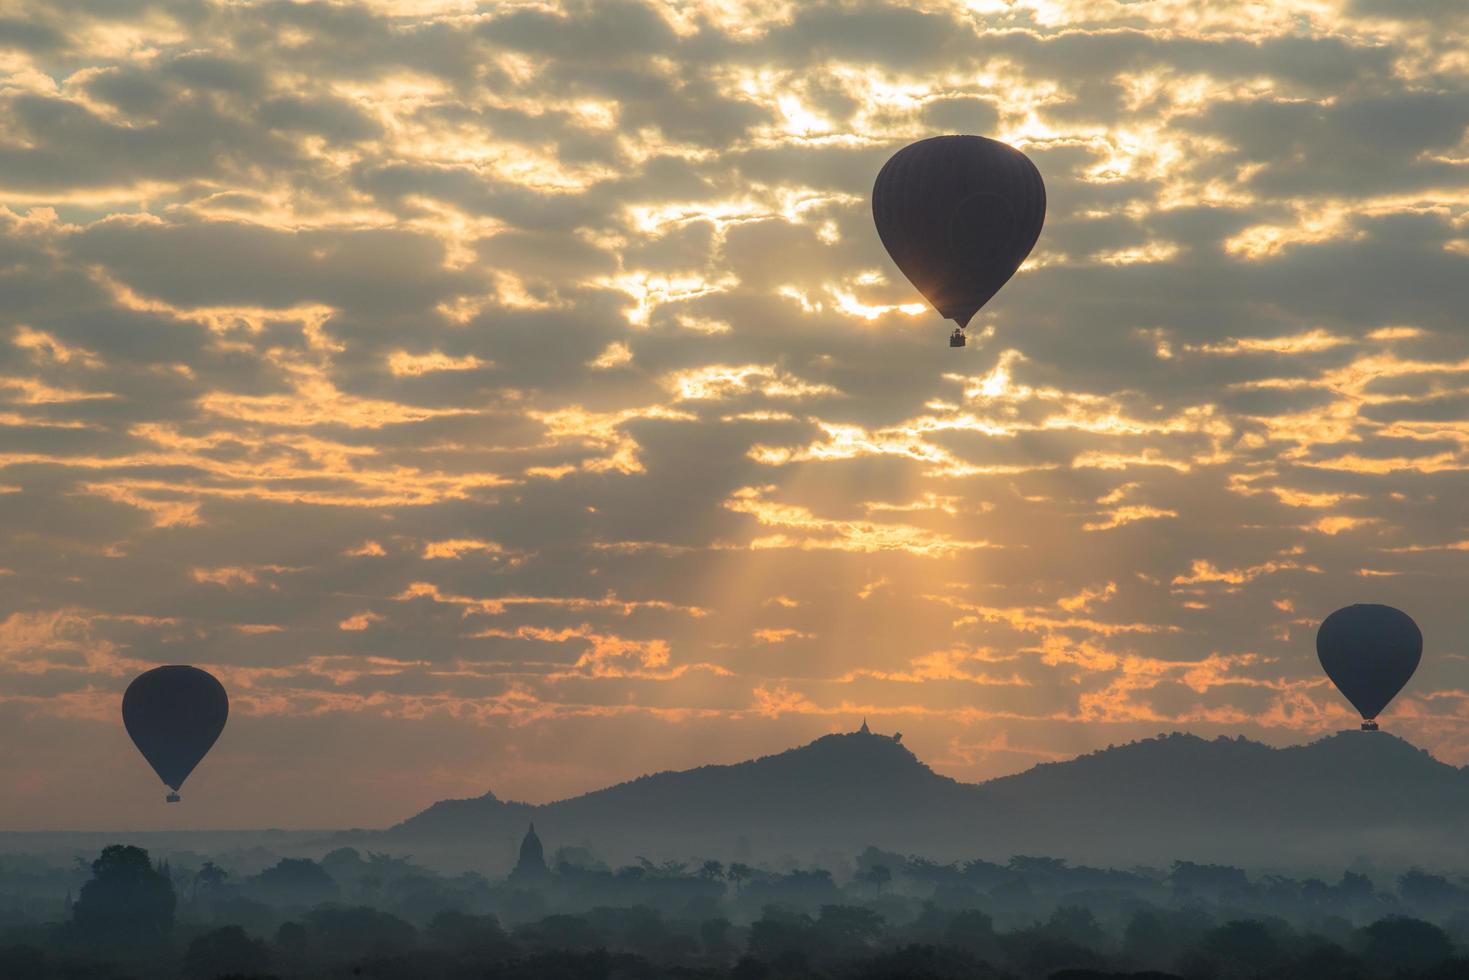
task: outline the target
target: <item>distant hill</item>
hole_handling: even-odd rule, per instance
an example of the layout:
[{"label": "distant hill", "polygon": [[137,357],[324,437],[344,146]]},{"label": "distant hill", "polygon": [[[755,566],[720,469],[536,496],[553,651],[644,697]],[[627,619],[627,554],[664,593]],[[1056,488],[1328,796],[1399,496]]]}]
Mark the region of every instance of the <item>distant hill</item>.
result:
[{"label": "distant hill", "polygon": [[570,799],[539,806],[501,801],[491,793],[476,799],[442,801],[385,832],[369,834],[380,845],[408,846],[425,859],[444,851],[509,861],[518,838],[532,819],[549,847],[588,842],[610,859],[704,856],[802,856],[825,850],[853,851],[867,845],[942,859],[1042,854],[1116,866],[1186,859],[1263,866],[1340,868],[1360,858],[1397,867],[1415,863],[1469,867],[1463,828],[1469,815],[1469,775],[1386,733],[1341,733],[1304,746],[1277,749],[1241,738],[1208,740],[1177,734],[1136,742],[979,784],[962,783],[935,773],[904,746],[886,736],[860,732],[825,736],[805,746],[743,763],[654,774]]},{"label": "distant hill", "polygon": [[1388,733],[1343,732],[1306,745],[1277,749],[1241,738],[1207,740],[1181,733],[1132,743],[981,784],[994,812],[1008,814],[1013,825],[998,836],[1022,846],[1097,860],[1155,862],[1176,858],[1255,864],[1314,865],[1338,869],[1360,857],[1396,866],[1420,863],[1466,866],[1469,856],[1463,829],[1469,813],[1469,774]]}]

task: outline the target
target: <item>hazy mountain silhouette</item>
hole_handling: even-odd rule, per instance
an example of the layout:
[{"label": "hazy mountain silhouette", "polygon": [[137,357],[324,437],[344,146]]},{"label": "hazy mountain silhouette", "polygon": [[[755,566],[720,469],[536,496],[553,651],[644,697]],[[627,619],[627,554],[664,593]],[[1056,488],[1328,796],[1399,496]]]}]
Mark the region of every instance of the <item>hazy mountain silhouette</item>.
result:
[{"label": "hazy mountain silhouette", "polygon": [[939,858],[1042,853],[1099,863],[1166,862],[1176,858],[1257,864],[1341,866],[1359,857],[1396,865],[1424,861],[1464,863],[1463,825],[1469,814],[1469,775],[1390,734],[1346,732],[1303,746],[1277,749],[1241,738],[1208,740],[1177,734],[1131,743],[980,784],[962,783],[935,773],[902,745],[885,736],[859,733],[828,735],[800,748],[747,762],[654,774],[570,799],[539,806],[501,801],[493,795],[441,802],[383,833],[417,850],[485,848],[506,852],[532,818],[548,847],[589,841],[608,858],[704,855],[735,857],[743,837],[755,852],[769,855],[876,846]]},{"label": "hazy mountain silhouette", "polygon": [[1209,740],[1178,734],[1133,743],[981,784],[996,812],[1009,812],[1016,823],[1010,830],[1017,843],[1036,848],[1048,841],[1077,839],[1070,852],[1095,859],[1126,858],[1156,861],[1168,856],[1239,862],[1340,865],[1360,856],[1394,864],[1449,860],[1458,863],[1467,852],[1462,831],[1469,808],[1469,773],[1443,763],[1392,734],[1343,732],[1306,745],[1277,749],[1241,738]]},{"label": "hazy mountain silhouette", "polygon": [[747,762],[648,775],[574,798],[540,806],[502,802],[491,793],[477,799],[443,801],[389,830],[389,835],[426,842],[494,840],[497,833],[517,834],[532,818],[550,845],[591,840],[605,853],[680,854],[692,849],[733,854],[738,837],[746,837],[758,850],[805,851],[859,841],[909,839],[910,835],[893,833],[923,812],[923,833],[943,832],[956,837],[965,833],[970,816],[982,809],[980,788],[936,774],[901,745],[884,736],[852,733],[825,736],[805,746]]}]

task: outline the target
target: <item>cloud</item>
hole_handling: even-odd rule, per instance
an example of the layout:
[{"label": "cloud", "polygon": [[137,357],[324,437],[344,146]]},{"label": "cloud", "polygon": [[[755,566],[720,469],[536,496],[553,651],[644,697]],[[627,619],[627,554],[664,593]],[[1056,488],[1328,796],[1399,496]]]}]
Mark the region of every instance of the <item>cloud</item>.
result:
[{"label": "cloud", "polygon": [[353,615],[341,621],[338,625],[339,630],[360,632],[371,628],[374,623],[382,622],[384,616],[368,611]]},{"label": "cloud", "polygon": [[504,555],[505,549],[496,542],[477,539],[453,539],[449,540],[426,542],[421,556],[426,559],[457,559],[469,553],[479,553],[492,556]]},{"label": "cloud", "polygon": [[738,489],[724,505],[732,511],[753,516],[761,526],[783,529],[777,533],[753,538],[747,546],[755,550],[793,548],[803,550],[826,550],[860,552],[901,551],[921,556],[942,557],[965,551],[996,547],[988,541],[961,540],[910,525],[885,523],[863,520],[838,520],[817,517],[804,507],[771,501],[767,495],[769,488],[746,487]]},{"label": "cloud", "polygon": [[487,363],[472,355],[454,357],[438,351],[432,351],[426,354],[416,355],[403,351],[396,351],[389,356],[388,363],[390,371],[395,375],[415,377],[434,372],[451,371],[470,371],[485,367]]},{"label": "cloud", "polygon": [[[540,800],[659,769],[755,754],[873,717],[902,717],[906,743],[955,777],[984,777],[1170,726],[1299,741],[1345,717],[1309,653],[1313,623],[1347,601],[1387,601],[1411,611],[1427,637],[1424,666],[1392,724],[1453,763],[1469,762],[1455,636],[1468,462],[1469,141],[1462,53],[1469,24],[1451,4],[1352,2],[1308,10],[1248,3],[667,3],[662,0],[584,0],[461,11],[451,5],[78,5],[19,0],[0,22],[0,467],[0,733],[44,731],[58,771],[94,756],[97,726],[111,723],[128,673],[158,661],[208,664],[236,696],[238,756],[210,757],[241,795],[200,811],[200,826],[386,824],[439,797],[484,791]],[[870,225],[873,174],[905,142],[951,129],[999,137],[1026,151],[1044,174],[1050,205],[1037,251],[951,351],[944,324],[890,262]],[[103,811],[147,827],[116,779],[16,802],[14,826]],[[272,770],[265,788],[237,760],[281,758],[308,742],[324,752]],[[35,776],[23,761],[0,759],[6,786]]]},{"label": "cloud", "polygon": [[837,391],[829,385],[809,383],[788,375],[772,366],[752,365],[733,366],[723,365],[709,365],[694,370],[678,372],[666,378],[663,383],[680,401],[696,400],[723,400],[749,393],[757,393],[773,399],[803,400],[814,397],[836,395]]}]

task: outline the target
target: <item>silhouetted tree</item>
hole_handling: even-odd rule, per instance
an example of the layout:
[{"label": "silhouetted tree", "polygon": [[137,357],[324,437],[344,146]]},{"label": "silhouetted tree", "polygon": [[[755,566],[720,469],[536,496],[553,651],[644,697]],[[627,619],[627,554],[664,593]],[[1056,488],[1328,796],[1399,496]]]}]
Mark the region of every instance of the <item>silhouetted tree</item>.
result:
[{"label": "silhouetted tree", "polygon": [[941,865],[934,861],[920,856],[909,856],[903,868],[903,872],[906,876],[919,880],[937,883],[955,883],[961,880],[961,873],[955,863]]},{"label": "silhouetted tree", "polygon": [[1387,970],[1404,970],[1425,969],[1440,964],[1452,955],[1453,946],[1443,929],[1422,920],[1392,915],[1369,925],[1362,930],[1362,955],[1370,965]]},{"label": "silhouetted tree", "polygon": [[596,950],[591,952],[579,953],[551,951],[536,954],[504,965],[485,975],[497,980],[623,980],[652,980],[659,974],[646,959],[632,954]]},{"label": "silhouetted tree", "polygon": [[550,864],[560,872],[563,867],[592,871],[606,871],[610,870],[607,864],[598,858],[588,846],[568,845],[556,848]]},{"label": "silhouetted tree", "polygon": [[1202,895],[1218,898],[1235,896],[1245,893],[1249,887],[1248,877],[1242,869],[1223,865],[1207,865],[1184,861],[1175,861],[1172,866],[1170,880],[1176,893],[1181,896]]},{"label": "silhouetted tree", "polygon": [[557,914],[544,917],[537,922],[525,925],[515,930],[514,937],[517,941],[541,950],[591,951],[605,945],[603,938],[586,919],[580,916],[565,914]]},{"label": "silhouetted tree", "polygon": [[1376,892],[1373,883],[1366,875],[1345,870],[1340,881],[1335,890],[1344,901],[1354,903],[1372,901]]},{"label": "silhouetted tree", "polygon": [[732,949],[730,938],[731,922],[723,918],[705,919],[700,925],[700,938],[704,951],[711,956],[718,956],[728,954]]},{"label": "silhouetted tree", "polygon": [[961,872],[962,877],[968,882],[979,887],[990,887],[1011,877],[1009,871],[1005,866],[987,861],[976,859],[964,863]]},{"label": "silhouetted tree", "polygon": [[46,954],[43,950],[29,945],[0,946],[0,976],[10,980],[50,980],[58,974],[52,970]]},{"label": "silhouetted tree", "polygon": [[1289,959],[1280,971],[1283,976],[1295,980],[1314,980],[1319,977],[1331,980],[1362,980],[1367,976],[1362,961],[1334,944],[1316,943],[1304,952]]},{"label": "silhouetted tree", "polygon": [[982,980],[999,976],[998,972],[988,965],[975,959],[972,955],[956,949],[941,947],[910,945],[893,951],[879,954],[856,970],[854,975],[860,980]]},{"label": "silhouetted tree", "polygon": [[1353,945],[1355,927],[1349,919],[1339,915],[1331,915],[1310,920],[1310,938],[1328,942],[1344,948]]},{"label": "silhouetted tree", "polygon": [[1008,959],[1025,975],[1039,977],[1048,977],[1055,972],[1067,969],[1099,969],[1104,962],[1101,956],[1085,946],[1047,935],[1042,928],[1029,928],[998,936],[998,943]]},{"label": "silhouetted tree", "polygon": [[185,956],[185,971],[191,977],[207,980],[226,975],[242,976],[267,972],[271,965],[271,957],[264,943],[247,935],[240,926],[226,926],[200,935],[189,944]]},{"label": "silhouetted tree", "polygon": [[267,934],[278,925],[280,917],[272,907],[262,902],[231,894],[227,891],[210,903],[210,918],[218,925],[239,925],[247,931],[257,934]]},{"label": "silhouetted tree", "polygon": [[995,933],[991,917],[978,909],[966,909],[955,914],[944,931],[943,940],[944,945],[958,949],[980,957],[992,957],[997,951]]},{"label": "silhouetted tree", "polygon": [[804,957],[811,944],[811,933],[814,922],[809,915],[768,904],[762,911],[762,917],[750,926],[748,954],[758,959],[773,963],[785,954],[797,953]]},{"label": "silhouetted tree", "polygon": [[1076,906],[1060,906],[1053,911],[1051,917],[1042,928],[1045,935],[1051,938],[1076,944],[1098,952],[1103,951],[1111,942],[1092,912],[1087,908]]},{"label": "silhouetted tree", "polygon": [[522,923],[537,919],[544,915],[547,903],[545,897],[540,891],[522,888],[516,888],[501,899],[500,910],[509,923]]},{"label": "silhouetted tree", "polygon": [[1420,908],[1437,910],[1451,907],[1463,903],[1466,897],[1464,890],[1444,877],[1427,873],[1417,868],[1413,868],[1400,877],[1398,883],[1398,892],[1405,902]]},{"label": "silhouetted tree", "polygon": [[364,863],[361,853],[354,847],[340,847],[325,854],[320,862],[323,867],[335,877],[340,873],[347,877],[355,869],[360,868]]},{"label": "silhouetted tree", "polygon": [[198,886],[208,895],[216,892],[221,888],[228,876],[228,872],[219,867],[211,861],[206,861],[195,875],[195,880]]},{"label": "silhouetted tree", "polygon": [[306,914],[306,924],[310,933],[318,939],[310,945],[327,949],[344,958],[354,958],[374,954],[386,954],[409,947],[415,942],[417,931],[411,924],[385,912],[367,907],[350,908],[318,908]]},{"label": "silhouetted tree", "polygon": [[357,849],[349,847],[342,847],[329,852],[320,861],[321,868],[329,875],[343,893],[364,895],[363,878],[369,874],[367,863]]},{"label": "silhouetted tree", "polygon": [[288,921],[281,924],[276,933],[275,945],[292,957],[301,957],[305,955],[308,945],[308,930],[302,923],[294,921]]},{"label": "silhouetted tree", "polygon": [[[80,886],[75,872],[48,866],[44,858],[6,857],[0,871],[0,980],[61,976],[92,980],[124,975],[98,955],[119,959],[125,975],[200,980],[224,973],[278,970],[283,977],[332,976],[506,980],[647,980],[745,977],[769,980],[948,980],[959,977],[1141,979],[1125,970],[1175,970],[1193,980],[1444,980],[1469,976],[1469,965],[1450,957],[1469,937],[1469,907],[1450,915],[1466,880],[1415,869],[1398,880],[1402,905],[1396,892],[1375,893],[1369,880],[1350,871],[1336,884],[1266,875],[1250,880],[1237,868],[1179,863],[1173,873],[1071,867],[1058,859],[1023,857],[1007,866],[979,862],[944,866],[912,856],[898,873],[908,885],[874,898],[876,863],[869,863],[847,889],[837,889],[829,872],[784,861],[785,875],[736,863],[644,861],[628,876],[577,868],[523,908],[517,903],[522,891],[479,875],[434,873],[400,858],[365,859],[349,848],[333,852],[344,894],[354,894],[361,879],[382,870],[384,909],[323,906],[282,925],[282,910],[242,896],[283,874],[320,875],[326,868],[264,853],[232,852],[231,861],[268,871],[237,885],[203,855],[176,854],[185,893],[218,893],[177,948],[93,948],[81,923],[97,907],[98,882],[126,869],[157,886],[165,872],[142,851],[119,847],[95,861],[73,926],[61,931],[40,924],[60,907],[62,893]],[[1359,930],[1348,917],[1410,904],[1439,908],[1444,925],[1391,917]],[[767,905],[749,930],[730,925],[721,876],[742,893],[739,910]],[[1194,885],[1219,901],[1166,908]],[[1206,909],[1218,906],[1232,920],[1219,927]],[[519,927],[508,937],[489,908]],[[821,860],[850,868],[846,854],[831,853]],[[987,911],[1001,917],[1010,931],[997,932]],[[422,944],[408,918],[425,925]],[[274,935],[273,946],[250,937]]]},{"label": "silhouetted tree", "polygon": [[885,851],[873,846],[868,846],[856,856],[855,862],[859,872],[867,871],[878,865],[886,866],[890,870],[894,868],[904,868],[908,860],[904,855],[893,852]]},{"label": "silhouetted tree", "polygon": [[772,904],[794,907],[814,908],[837,901],[839,893],[829,872],[824,869],[803,870],[798,868],[786,874],[777,876],[762,875],[746,887],[744,895],[746,901],[758,899],[762,906]]},{"label": "silhouetted tree", "polygon": [[1015,872],[1029,876],[1040,877],[1048,876],[1055,877],[1065,872],[1067,860],[1043,856],[1014,855],[1008,863],[1008,867]]},{"label": "silhouetted tree", "polygon": [[772,973],[771,967],[761,960],[755,957],[746,955],[740,958],[732,969],[730,975],[730,980],[766,980]]},{"label": "silhouetted tree", "polygon": [[727,873],[728,879],[734,883],[737,897],[739,895],[743,883],[753,877],[754,871],[749,865],[738,862],[730,863]]},{"label": "silhouetted tree", "polygon": [[990,891],[990,895],[1001,905],[1013,907],[1027,905],[1033,897],[1033,891],[1026,878],[1021,875],[1012,875],[1010,878],[994,886]]},{"label": "silhouetted tree", "polygon": [[1312,907],[1320,907],[1332,904],[1338,897],[1337,893],[1322,880],[1315,878],[1309,878],[1300,883],[1297,897],[1300,902]]},{"label": "silhouetted tree", "polygon": [[818,949],[823,956],[854,956],[872,949],[883,934],[885,922],[883,916],[872,910],[861,906],[839,905],[823,905],[813,930]]},{"label": "silhouetted tree", "polygon": [[676,935],[670,932],[661,915],[656,909],[643,906],[621,910],[617,931],[626,946],[645,955],[667,955],[670,951],[670,947],[677,946],[690,953],[697,952],[697,943],[691,935],[683,934]]},{"label": "silhouetted tree", "polygon": [[268,898],[281,904],[302,905],[312,905],[334,899],[338,894],[338,887],[336,883],[320,864],[308,859],[283,858],[275,865],[263,871],[253,879],[253,885]]},{"label": "silhouetted tree", "polygon": [[647,877],[681,877],[687,870],[688,862],[671,859],[656,863],[645,857],[637,856],[636,859]]},{"label": "silhouetted tree", "polygon": [[1256,887],[1260,897],[1274,907],[1289,908],[1301,902],[1303,885],[1288,876],[1273,874],[1267,874],[1260,879]]},{"label": "silhouetted tree", "polygon": [[74,923],[84,938],[101,944],[122,946],[160,943],[167,938],[173,926],[176,898],[171,880],[151,864],[147,850],[127,845],[112,845],[105,848],[91,866],[93,878],[83,885],[73,909]]},{"label": "silhouetted tree", "polygon": [[483,956],[505,951],[508,947],[508,938],[495,915],[475,916],[459,910],[450,910],[439,911],[430,922],[426,930],[426,938],[432,943],[443,948]]},{"label": "silhouetted tree", "polygon": [[865,870],[858,872],[855,876],[857,880],[873,887],[880,896],[884,888],[892,880],[892,871],[885,865],[874,865]]},{"label": "silhouetted tree", "polygon": [[1196,950],[1195,965],[1188,972],[1196,972],[1202,968],[1212,973],[1248,977],[1258,976],[1280,956],[1280,943],[1265,923],[1255,920],[1235,920],[1211,930],[1204,935]]},{"label": "silhouetted tree", "polygon": [[1197,908],[1174,911],[1146,908],[1136,912],[1124,930],[1122,941],[1123,951],[1127,957],[1149,967],[1161,967],[1173,964],[1187,948],[1198,943],[1211,925],[1209,918]]},{"label": "silhouetted tree", "polygon": [[368,851],[366,864],[370,872],[387,882],[409,877],[420,877],[427,874],[427,869],[413,863],[410,855],[395,855],[379,852]]}]

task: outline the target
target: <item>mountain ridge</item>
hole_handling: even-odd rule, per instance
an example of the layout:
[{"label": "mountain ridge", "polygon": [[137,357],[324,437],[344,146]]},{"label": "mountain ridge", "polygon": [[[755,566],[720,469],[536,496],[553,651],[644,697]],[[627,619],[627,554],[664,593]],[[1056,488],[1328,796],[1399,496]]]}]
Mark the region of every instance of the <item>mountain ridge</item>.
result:
[{"label": "mountain ridge", "polygon": [[1006,857],[1014,853],[1041,853],[1092,861],[1149,863],[1182,858],[1228,861],[1246,853],[1264,863],[1347,862],[1360,857],[1397,863],[1449,858],[1469,865],[1457,829],[1469,815],[1469,774],[1388,733],[1341,732],[1301,745],[1276,748],[1241,737],[1208,739],[1178,732],[1130,742],[978,783],[967,783],[939,774],[893,737],[863,731],[827,734],[800,746],[747,761],[652,773],[544,805],[500,800],[492,791],[475,798],[440,801],[375,836],[429,850],[505,843],[534,820],[543,837],[563,843],[589,843],[612,858],[638,853],[673,857],[696,853],[740,859],[747,852],[792,854],[876,846],[935,857]]}]

